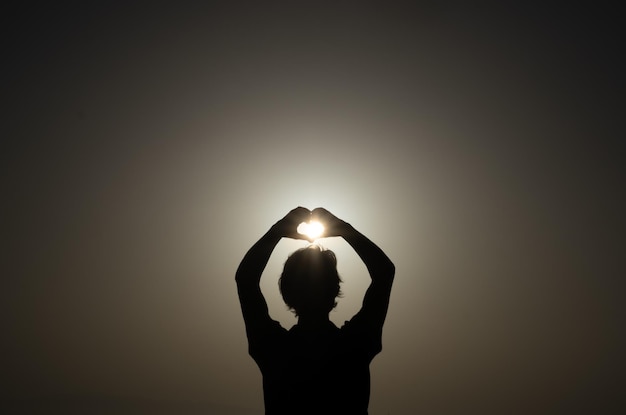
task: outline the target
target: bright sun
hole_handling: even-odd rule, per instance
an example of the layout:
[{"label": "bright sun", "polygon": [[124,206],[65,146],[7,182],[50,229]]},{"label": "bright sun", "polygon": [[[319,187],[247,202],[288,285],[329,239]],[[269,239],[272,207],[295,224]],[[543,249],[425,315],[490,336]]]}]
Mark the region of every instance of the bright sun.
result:
[{"label": "bright sun", "polygon": [[324,230],[324,226],[320,223],[316,221],[313,221],[308,223],[304,222],[299,225],[297,229],[298,233],[305,235],[312,239],[318,238],[323,234]]}]

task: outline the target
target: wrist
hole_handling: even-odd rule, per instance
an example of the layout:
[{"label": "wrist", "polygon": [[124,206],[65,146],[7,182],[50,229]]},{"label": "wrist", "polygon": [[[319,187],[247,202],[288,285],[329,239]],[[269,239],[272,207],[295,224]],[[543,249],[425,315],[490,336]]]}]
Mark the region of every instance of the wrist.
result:
[{"label": "wrist", "polygon": [[338,234],[342,236],[349,234],[354,231],[354,228],[348,223],[344,221],[340,221],[336,226],[335,228]]},{"label": "wrist", "polygon": [[282,227],[279,221],[277,223],[270,227],[270,228],[266,234],[266,236],[275,239],[280,239],[284,236],[282,228]]}]

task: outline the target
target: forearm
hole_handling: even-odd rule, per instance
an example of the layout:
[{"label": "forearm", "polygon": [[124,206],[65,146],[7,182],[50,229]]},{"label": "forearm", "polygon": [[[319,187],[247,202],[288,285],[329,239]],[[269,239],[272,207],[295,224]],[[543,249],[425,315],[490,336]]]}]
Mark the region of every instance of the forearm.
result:
[{"label": "forearm", "polygon": [[374,243],[349,224],[345,222],[341,225],[341,235],[346,241],[355,251],[364,262],[373,281],[380,282],[385,282],[392,283],[395,272],[395,266],[385,253]]},{"label": "forearm", "polygon": [[235,279],[238,285],[258,285],[263,271],[275,247],[281,239],[280,235],[273,226],[269,231],[258,240],[248,251],[241,262],[237,270]]}]

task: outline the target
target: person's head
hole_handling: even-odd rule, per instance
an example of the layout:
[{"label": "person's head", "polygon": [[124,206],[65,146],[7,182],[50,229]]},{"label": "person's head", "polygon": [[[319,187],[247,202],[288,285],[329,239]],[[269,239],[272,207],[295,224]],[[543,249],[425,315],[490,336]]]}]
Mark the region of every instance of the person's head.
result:
[{"label": "person's head", "polygon": [[336,298],[340,296],[340,286],[341,280],[337,271],[337,261],[335,255],[332,251],[324,249],[316,245],[311,245],[293,252],[285,263],[283,271],[279,280],[279,287],[283,298],[288,307],[294,311],[296,315],[328,313],[337,305]]}]

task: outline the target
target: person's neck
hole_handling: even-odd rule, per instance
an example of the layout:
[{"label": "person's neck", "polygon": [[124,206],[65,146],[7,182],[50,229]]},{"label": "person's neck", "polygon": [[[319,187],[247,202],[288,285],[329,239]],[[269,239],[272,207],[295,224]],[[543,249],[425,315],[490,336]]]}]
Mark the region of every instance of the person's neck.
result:
[{"label": "person's neck", "polygon": [[317,327],[324,326],[328,324],[330,320],[328,314],[308,314],[303,315],[299,315],[298,320],[298,325],[302,327]]}]

